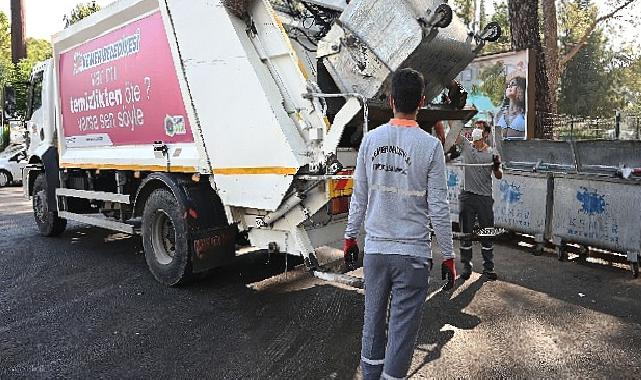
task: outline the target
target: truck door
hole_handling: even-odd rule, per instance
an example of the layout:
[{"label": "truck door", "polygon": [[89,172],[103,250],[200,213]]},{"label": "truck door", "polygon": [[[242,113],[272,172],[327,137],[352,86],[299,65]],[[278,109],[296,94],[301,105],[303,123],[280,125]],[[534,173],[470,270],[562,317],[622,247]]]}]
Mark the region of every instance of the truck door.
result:
[{"label": "truck door", "polygon": [[33,73],[30,83],[28,96],[27,113],[27,127],[29,138],[29,150],[32,155],[36,147],[39,147],[46,139],[46,132],[44,129],[42,106],[42,91],[43,87],[44,71],[38,71]]}]

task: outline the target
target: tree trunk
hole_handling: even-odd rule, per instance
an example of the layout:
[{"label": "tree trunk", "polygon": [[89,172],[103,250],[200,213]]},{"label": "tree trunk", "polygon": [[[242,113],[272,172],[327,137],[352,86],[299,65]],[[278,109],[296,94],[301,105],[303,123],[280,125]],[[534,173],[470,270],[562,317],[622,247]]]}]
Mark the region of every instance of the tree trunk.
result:
[{"label": "tree trunk", "polygon": [[550,108],[550,112],[554,114],[558,113],[558,90],[560,74],[558,35],[557,14],[555,0],[542,0],[542,6],[544,22],[544,49],[546,61],[548,77],[548,81]]},{"label": "tree trunk", "polygon": [[[539,138],[550,137],[550,132],[546,126],[546,119],[550,111],[549,104],[549,93],[545,57],[541,45],[539,33],[538,0],[508,0],[508,10],[512,35],[512,49],[517,50],[531,49],[534,54],[536,67],[535,80],[535,96],[536,100],[535,113],[535,124],[534,137]],[[533,84],[528,83],[528,87]]]},{"label": "tree trunk", "polygon": [[25,27],[25,22],[23,0],[11,0],[11,16],[12,20],[11,27],[12,53],[12,60],[15,65],[22,59],[26,58],[27,54],[26,48]]}]

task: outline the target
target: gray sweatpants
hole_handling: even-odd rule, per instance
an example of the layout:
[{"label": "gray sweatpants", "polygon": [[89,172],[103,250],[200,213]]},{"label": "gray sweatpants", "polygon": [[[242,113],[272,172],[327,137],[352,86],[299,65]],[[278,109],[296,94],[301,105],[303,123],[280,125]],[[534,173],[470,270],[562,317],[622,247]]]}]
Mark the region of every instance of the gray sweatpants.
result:
[{"label": "gray sweatpants", "polygon": [[[493,201],[493,197],[479,195],[469,192],[463,191],[459,196],[459,224],[462,233],[472,233],[477,219],[480,228],[488,228],[494,226]],[[494,271],[493,241],[489,239],[483,239],[481,242],[481,251],[484,263],[484,269],[488,271]],[[462,240],[460,244],[460,253],[461,259],[466,271],[471,271],[472,265],[471,264],[473,248],[471,240]]]},{"label": "gray sweatpants", "polygon": [[364,380],[377,379],[403,379],[410,367],[421,319],[422,308],[427,296],[432,260],[426,257],[422,258],[403,255],[379,254],[366,254],[364,260],[365,294],[365,309],[361,357],[361,367]]}]

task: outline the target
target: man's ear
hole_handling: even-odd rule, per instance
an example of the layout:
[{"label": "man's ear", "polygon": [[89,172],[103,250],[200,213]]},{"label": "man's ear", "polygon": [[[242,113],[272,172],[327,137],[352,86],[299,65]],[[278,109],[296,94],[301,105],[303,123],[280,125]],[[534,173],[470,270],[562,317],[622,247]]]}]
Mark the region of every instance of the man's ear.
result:
[{"label": "man's ear", "polygon": [[426,100],[425,96],[423,96],[420,101],[418,107],[419,109],[425,106],[426,102]]},{"label": "man's ear", "polygon": [[394,113],[395,111],[396,113],[395,106],[395,105],[393,97],[390,95],[388,95],[388,103],[392,109]]}]

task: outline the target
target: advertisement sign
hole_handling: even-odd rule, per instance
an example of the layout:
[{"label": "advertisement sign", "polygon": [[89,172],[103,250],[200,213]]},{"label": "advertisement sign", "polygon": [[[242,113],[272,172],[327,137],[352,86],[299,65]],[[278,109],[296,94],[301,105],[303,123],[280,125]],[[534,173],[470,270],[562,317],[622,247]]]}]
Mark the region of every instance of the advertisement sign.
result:
[{"label": "advertisement sign", "polygon": [[74,147],[149,144],[159,140],[168,143],[193,143],[193,136],[187,116],[161,14],[157,12],[61,54],[59,58],[60,98],[62,110],[64,135],[68,148]]},{"label": "advertisement sign", "polygon": [[[479,111],[474,120],[482,120],[495,127],[495,136],[500,139],[525,139],[533,133],[533,107],[528,106],[534,102],[528,84],[530,76],[529,52],[526,50],[481,56],[468,65],[466,69],[460,73],[458,80],[469,91],[468,104],[474,105]],[[532,115],[527,114],[532,107]]]}]

